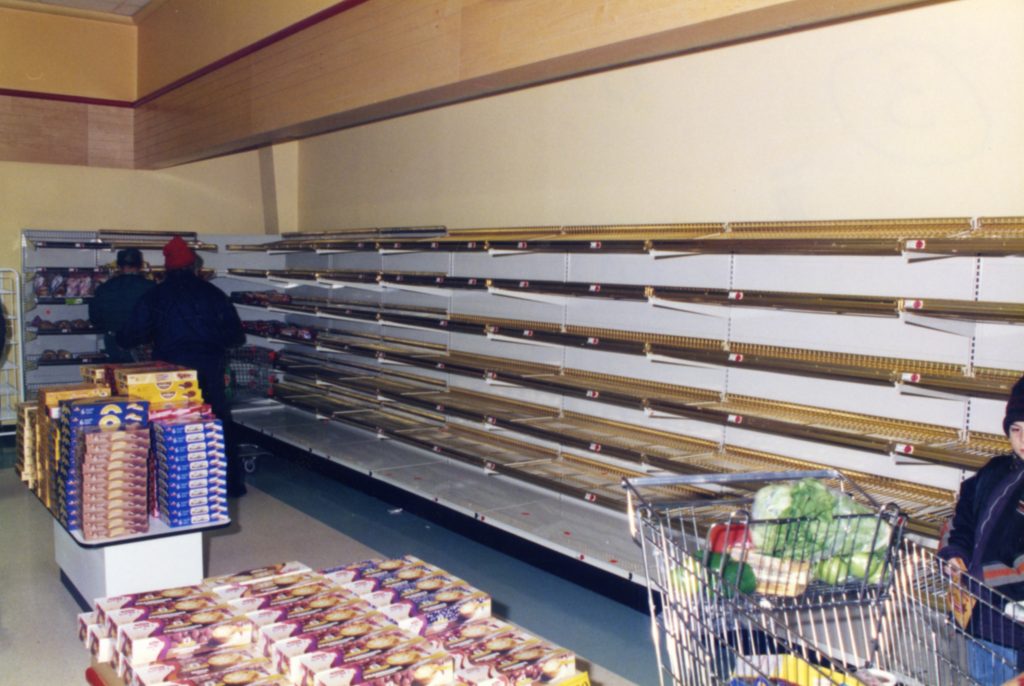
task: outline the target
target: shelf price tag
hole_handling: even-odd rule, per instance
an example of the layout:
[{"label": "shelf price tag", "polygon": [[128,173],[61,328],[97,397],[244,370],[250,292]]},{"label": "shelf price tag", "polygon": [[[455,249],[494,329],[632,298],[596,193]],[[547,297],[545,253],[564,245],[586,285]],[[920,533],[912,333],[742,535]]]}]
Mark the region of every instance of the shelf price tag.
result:
[{"label": "shelf price tag", "polygon": [[560,682],[560,686],[590,686],[591,682],[590,681],[588,672],[582,672],[566,679]]}]

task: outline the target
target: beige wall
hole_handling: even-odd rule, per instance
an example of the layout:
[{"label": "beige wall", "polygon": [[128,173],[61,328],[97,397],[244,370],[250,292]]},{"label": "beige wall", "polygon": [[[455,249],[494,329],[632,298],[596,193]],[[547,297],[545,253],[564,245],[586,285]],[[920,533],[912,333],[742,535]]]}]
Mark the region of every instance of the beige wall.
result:
[{"label": "beige wall", "polygon": [[136,27],[131,25],[4,8],[0,6],[0,88],[92,98],[132,101],[136,98]]},{"label": "beige wall", "polygon": [[300,142],[300,218],[303,228],[442,223],[454,227],[540,224],[1024,214],[1024,4],[1016,0],[961,0],[785,35],[535,88],[325,135]]},{"label": "beige wall", "polygon": [[254,3],[250,0],[166,0],[144,15],[139,24],[139,95],[143,96],[217,60],[324,9],[336,4],[338,0],[276,0],[258,3],[258,11],[254,11]]},{"label": "beige wall", "polygon": [[83,167],[0,162],[0,267],[20,268],[20,233],[23,228],[95,230],[103,229],[176,230],[216,233],[262,233],[266,222],[259,155],[253,152],[183,166],[159,172],[87,168]]}]

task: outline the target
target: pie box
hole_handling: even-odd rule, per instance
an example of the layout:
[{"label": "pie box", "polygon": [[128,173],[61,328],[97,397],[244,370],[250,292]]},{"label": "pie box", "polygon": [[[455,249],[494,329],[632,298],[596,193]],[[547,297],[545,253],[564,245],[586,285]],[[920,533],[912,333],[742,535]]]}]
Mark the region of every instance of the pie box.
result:
[{"label": "pie box", "polygon": [[496,618],[490,617],[465,623],[432,638],[436,646],[453,656],[457,674],[470,681],[476,678],[486,676],[488,664],[496,659],[502,654],[535,640],[535,636]]},{"label": "pie box", "polygon": [[283,676],[277,674],[261,675],[257,670],[241,669],[227,672],[222,676],[215,677],[208,680],[177,680],[160,683],[154,686],[235,686],[241,684],[248,686],[292,686],[291,682]]},{"label": "pie box", "polygon": [[423,639],[412,636],[392,624],[372,631],[369,623],[362,624],[350,622],[336,629],[309,635],[300,636],[275,642],[272,646],[270,657],[276,669],[297,684],[311,684],[316,673],[338,666],[372,658],[395,647]]},{"label": "pie box", "polygon": [[200,584],[188,586],[174,587],[143,592],[110,596],[95,599],[94,606],[101,622],[106,623],[108,611],[124,608],[155,605],[159,606],[184,600],[200,597],[209,597],[209,590]]},{"label": "pie box", "polygon": [[[261,579],[255,579],[246,583],[224,584],[214,589],[217,595],[227,600],[268,595],[273,595],[279,592],[314,583],[324,581],[325,577],[319,573],[308,569],[304,571],[300,571]],[[302,590],[299,594],[306,592]]]},{"label": "pie box", "polygon": [[224,442],[224,437],[223,432],[181,433],[176,433],[170,434],[157,431],[154,433],[155,443],[159,446],[163,446],[166,452],[172,451],[180,446],[184,446],[197,444],[216,447],[221,446]]},{"label": "pie box", "polygon": [[570,650],[556,646],[540,639],[511,651],[492,663],[489,678],[476,682],[482,686],[529,686],[560,681],[574,675],[576,671],[575,654]]},{"label": "pie box", "polygon": [[[109,388],[104,385],[83,383],[79,384],[56,386],[49,386],[40,388],[37,393],[37,400],[41,409],[46,408],[44,415],[52,419],[59,419],[59,401],[82,398],[110,397],[111,393]],[[53,415],[56,409],[56,416]]]},{"label": "pie box", "polygon": [[489,617],[491,613],[491,599],[488,594],[466,585],[454,585],[378,608],[381,612],[397,623],[402,628],[414,634],[425,636],[432,636],[446,631],[451,627],[468,621]]},{"label": "pie box", "polygon": [[187,504],[177,505],[169,503],[162,498],[158,499],[158,511],[166,515],[170,518],[183,518],[214,514],[226,515],[228,511],[227,505],[223,498],[218,496],[214,498],[204,498],[194,499]]},{"label": "pie box", "polygon": [[178,366],[169,368],[165,365],[152,364],[144,367],[123,367],[113,370],[118,390],[122,392],[130,386],[145,384],[159,384],[163,385],[179,383],[190,383],[192,387],[198,387],[198,375],[196,370]]},{"label": "pie box", "polygon": [[174,528],[192,526],[207,525],[229,520],[226,512],[212,511],[208,514],[184,515],[175,515],[169,514],[163,511],[158,511],[156,516],[169,527]]},{"label": "pie box", "polygon": [[280,576],[313,571],[305,564],[298,561],[287,561],[259,567],[228,574],[208,577],[202,582],[202,586],[216,592],[221,587],[232,587],[249,584]]},{"label": "pie box", "polygon": [[449,586],[465,585],[466,581],[442,572],[431,573],[420,567],[410,567],[403,571],[423,571],[425,575],[408,578],[393,576],[386,578],[366,578],[342,584],[341,587],[354,593],[376,607],[381,607],[425,595]]},{"label": "pie box", "polygon": [[117,638],[118,650],[131,666],[211,652],[222,647],[251,645],[254,633],[253,623],[247,617],[233,615],[228,606],[217,606],[163,620],[147,620],[122,626]]},{"label": "pie box", "polygon": [[225,456],[215,454],[213,459],[204,451],[194,455],[190,453],[185,460],[177,461],[170,461],[162,459],[159,462],[159,471],[163,473],[163,477],[167,480],[184,479],[186,480],[196,478],[193,472],[212,469],[226,469],[226,461]]},{"label": "pie box", "polygon": [[[354,614],[363,614],[373,609],[367,603],[344,592],[337,593],[324,593],[313,597],[287,598],[271,607],[242,612],[235,603],[247,604],[251,601],[264,599],[260,598],[239,599],[228,603],[249,617],[257,628],[257,637],[255,641],[258,647],[265,634],[263,628],[275,624],[302,624],[307,621],[324,621],[321,616],[334,612],[343,605],[357,604]],[[296,632],[291,632],[282,637],[289,637]]]},{"label": "pie box", "polygon": [[[324,575],[340,584],[370,578],[386,579],[391,577],[408,578],[415,578],[426,573],[415,573],[411,569],[428,569],[435,574],[445,571],[410,554],[399,558],[382,559],[376,558],[323,570]],[[411,568],[405,575],[401,575],[402,571]]]},{"label": "pie box", "polygon": [[65,402],[62,406],[62,413],[74,422],[97,426],[108,429],[118,428],[124,424],[146,424],[148,419],[148,403],[141,401],[120,396],[107,398],[78,399]]},{"label": "pie box", "polygon": [[304,681],[303,686],[351,686],[355,685],[376,686],[447,686],[454,683],[455,675],[452,656],[442,651],[437,651],[427,640],[420,644],[412,643],[397,647],[373,658],[325,670],[314,675],[312,681]]},{"label": "pie box", "polygon": [[146,454],[142,453],[131,458],[124,458],[113,460],[94,461],[90,460],[84,461],[81,468],[83,481],[91,479],[104,479],[135,476],[139,474],[148,475],[148,462]]},{"label": "pie box", "polygon": [[222,606],[217,599],[211,595],[193,597],[166,604],[117,608],[106,612],[106,622],[108,630],[117,640],[117,646],[122,646],[125,636],[126,627],[143,621],[158,622],[165,624],[194,613],[206,610],[216,610]]},{"label": "pie box", "polygon": [[192,469],[191,465],[197,462],[207,463],[207,468],[226,468],[226,454],[223,448],[209,448],[205,446],[196,446],[195,450],[169,453],[159,447],[154,451],[156,462],[162,470],[169,475]]},{"label": "pie box", "polygon": [[297,604],[310,604],[313,599],[331,595],[332,600],[323,600],[308,606],[313,609],[322,609],[332,607],[341,603],[356,600],[356,596],[350,592],[343,589],[326,578],[322,577],[307,584],[275,591],[261,595],[240,597],[227,601],[238,612],[246,614],[264,610],[273,610],[277,608],[289,608]]},{"label": "pie box", "polygon": [[93,610],[87,612],[81,613],[77,615],[78,636],[80,641],[87,645],[87,635],[88,625],[100,624],[100,617],[98,611]]},{"label": "pie box", "polygon": [[201,403],[184,403],[173,406],[167,407],[150,407],[150,422],[154,423],[180,419],[185,419],[190,421],[197,420],[213,416],[210,405]]},{"label": "pie box", "polygon": [[222,443],[224,440],[224,434],[222,429],[219,428],[202,431],[190,432],[155,432],[155,439],[157,443],[171,449],[183,444],[204,443],[208,444],[213,443]]},{"label": "pie box", "polygon": [[227,683],[250,683],[254,679],[274,674],[270,667],[270,660],[256,654],[250,647],[228,648],[180,659],[149,663],[132,668],[127,675],[126,686],[148,686],[164,683],[224,683],[226,674],[241,671],[249,672],[251,679],[247,681],[241,678],[226,678]]},{"label": "pie box", "polygon": [[175,420],[160,422],[157,426],[157,431],[164,435],[189,434],[193,434],[197,433],[201,434],[214,432],[223,433],[223,424],[221,420],[217,419],[209,419],[196,421],[186,420]]},{"label": "pie box", "polygon": [[360,635],[373,631],[395,627],[394,623],[376,611],[364,601],[349,599],[343,603],[330,608],[325,608],[312,611],[292,611],[288,607],[285,617],[260,626],[259,622],[267,618],[251,612],[249,616],[258,626],[255,642],[258,650],[268,656],[272,656],[274,643],[294,638],[310,638],[320,634],[330,633],[339,636]]},{"label": "pie box", "polygon": [[212,476],[196,477],[185,481],[173,482],[158,481],[158,497],[162,498],[169,503],[177,503],[186,502],[194,498],[226,495],[226,487],[224,479],[216,475]]},{"label": "pie box", "polygon": [[145,493],[148,487],[148,475],[144,470],[141,472],[101,475],[82,473],[81,488],[83,496],[90,494],[108,495],[121,491],[129,495],[141,491]]},{"label": "pie box", "polygon": [[186,389],[182,388],[175,388],[161,392],[155,385],[136,385],[128,388],[128,396],[152,403],[161,409],[181,403],[202,403],[204,399],[199,389],[195,388]]},{"label": "pie box", "polygon": [[148,523],[144,524],[129,523],[125,524],[110,525],[105,527],[98,527],[82,526],[82,536],[83,540],[90,541],[109,539],[115,539],[134,535],[147,533],[149,529]]},{"label": "pie box", "polygon": [[108,663],[113,661],[116,654],[115,647],[115,639],[107,633],[105,626],[102,624],[92,624],[87,627],[86,645],[90,653],[98,663]]}]

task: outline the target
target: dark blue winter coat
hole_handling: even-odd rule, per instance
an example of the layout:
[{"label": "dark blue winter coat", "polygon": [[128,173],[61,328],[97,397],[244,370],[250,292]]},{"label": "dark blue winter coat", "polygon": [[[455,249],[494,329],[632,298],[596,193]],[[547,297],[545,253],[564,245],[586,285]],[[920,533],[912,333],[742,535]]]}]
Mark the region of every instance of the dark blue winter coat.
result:
[{"label": "dark blue winter coat", "polygon": [[134,308],[127,322],[117,335],[117,342],[124,347],[132,347],[150,342],[154,345],[153,355],[155,359],[178,363],[184,363],[190,360],[223,360],[227,349],[244,343],[245,337],[237,311],[224,292],[200,278],[192,270],[174,270],[167,272],[165,279],[143,295]]},{"label": "dark blue winter coat", "polygon": [[972,634],[981,638],[1018,649],[1024,648],[1024,626],[1007,621],[1001,614],[1008,599],[1024,600],[1024,475],[1024,461],[1012,454],[993,457],[982,469],[962,483],[953,519],[941,543],[939,556],[944,559],[960,558],[965,564],[969,575],[984,582],[984,586],[972,582],[968,589],[980,599],[975,608],[969,628]]}]

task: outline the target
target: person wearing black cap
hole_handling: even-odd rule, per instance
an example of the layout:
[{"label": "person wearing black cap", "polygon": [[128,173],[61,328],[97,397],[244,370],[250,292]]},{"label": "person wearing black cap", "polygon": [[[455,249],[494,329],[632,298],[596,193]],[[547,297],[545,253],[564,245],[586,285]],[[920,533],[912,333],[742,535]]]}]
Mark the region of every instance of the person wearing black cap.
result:
[{"label": "person wearing black cap", "polygon": [[126,248],[118,252],[116,260],[119,273],[99,286],[89,304],[89,319],[93,327],[104,333],[104,345],[109,361],[120,363],[133,361],[131,351],[118,345],[116,337],[127,321],[135,305],[143,295],[151,289],[155,284],[140,273],[143,265],[142,253],[137,248]]},{"label": "person wearing black cap", "polygon": [[1002,684],[1024,670],[1024,625],[1006,618],[1004,612],[1007,601],[1024,601],[1024,376],[1014,384],[1006,406],[1003,428],[1010,441],[1012,452],[994,457],[961,485],[953,517],[940,542],[939,557],[948,561],[954,578],[963,570],[970,577],[963,582],[971,596],[978,598],[971,612],[967,631],[981,642],[968,644],[969,670],[978,684]]}]

